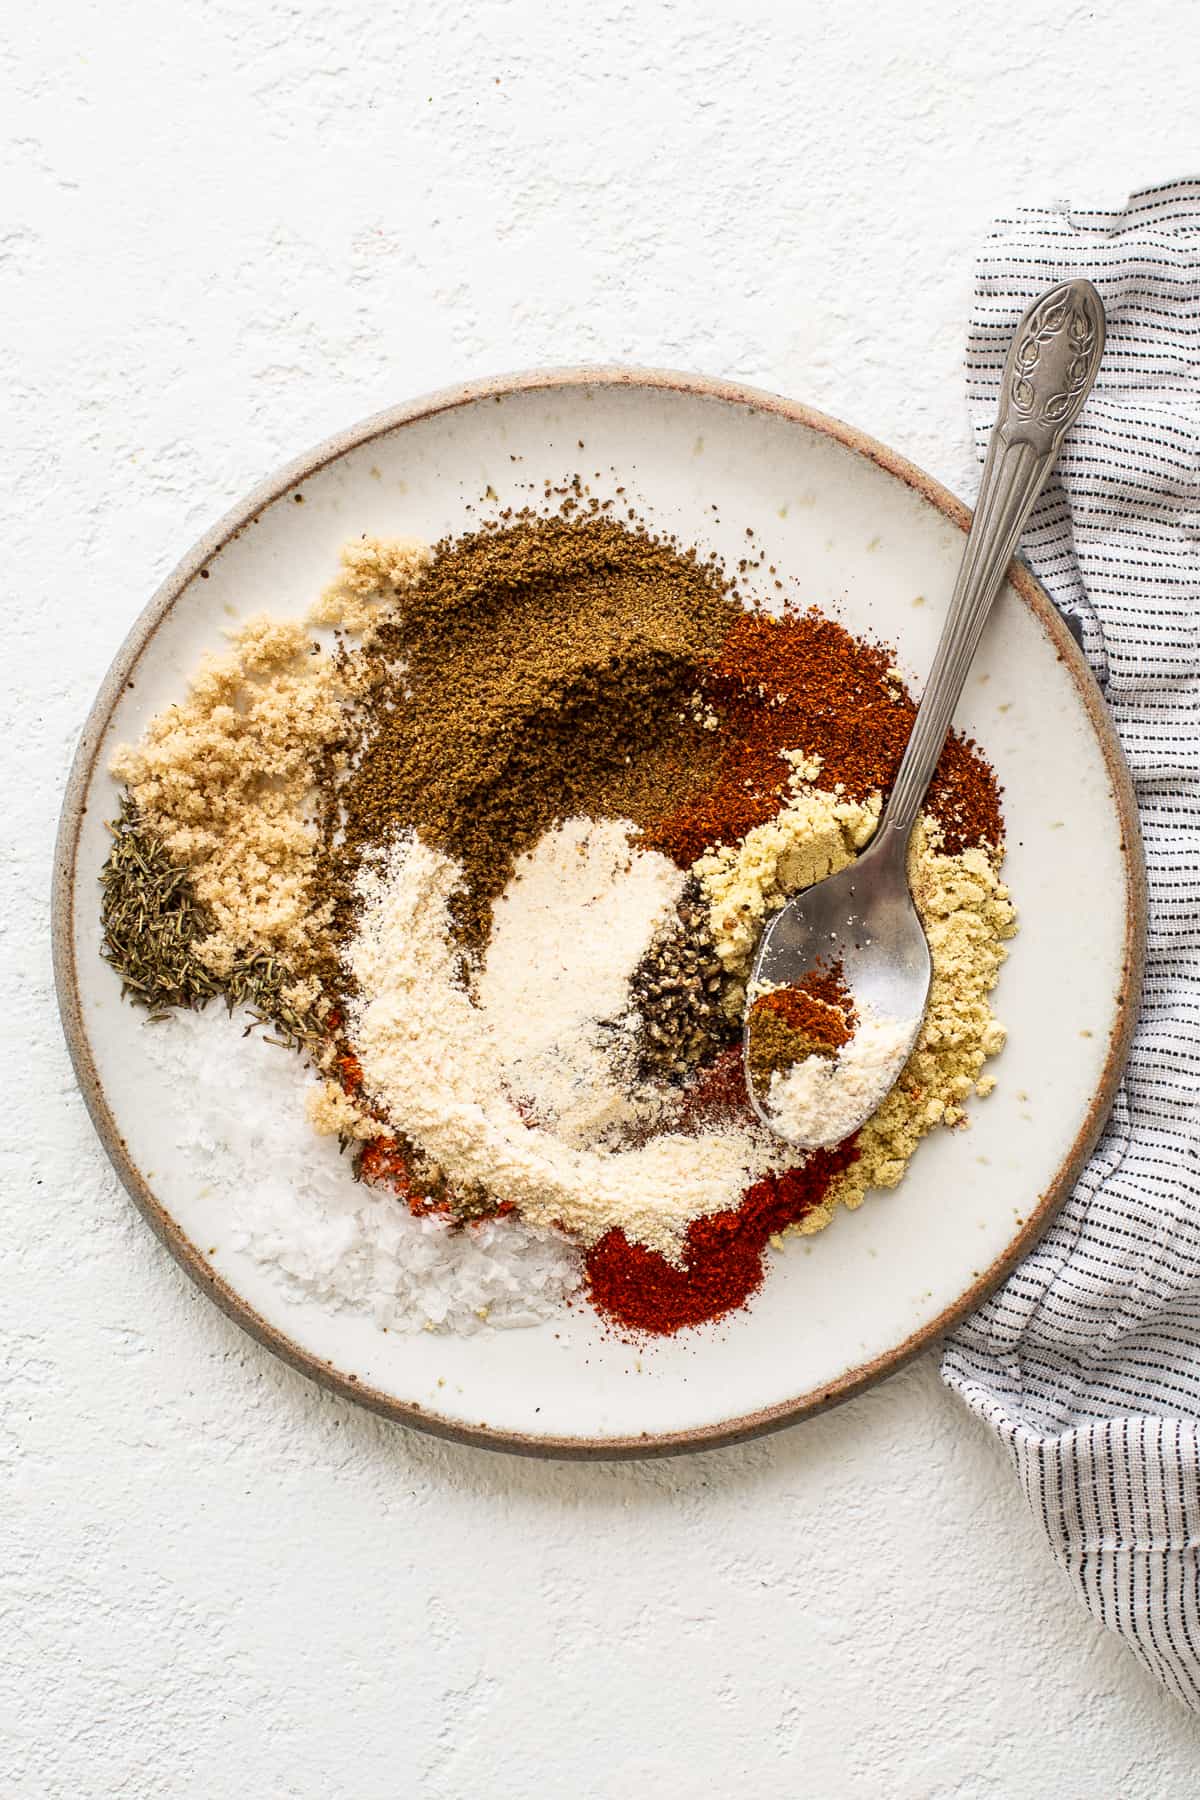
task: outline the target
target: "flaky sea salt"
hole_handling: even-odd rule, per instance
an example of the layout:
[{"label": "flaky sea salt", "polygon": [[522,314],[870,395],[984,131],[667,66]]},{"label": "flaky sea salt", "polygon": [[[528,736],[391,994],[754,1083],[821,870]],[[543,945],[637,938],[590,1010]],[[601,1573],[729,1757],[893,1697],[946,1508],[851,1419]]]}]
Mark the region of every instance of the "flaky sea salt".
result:
[{"label": "flaky sea salt", "polygon": [[436,1218],[415,1219],[398,1197],[353,1180],[348,1152],[340,1156],[335,1140],[315,1137],[305,1117],[304,1096],[312,1078],[298,1057],[241,1031],[242,1021],[214,1002],[203,1013],[180,1013],[141,1034],[148,1058],[164,1074],[176,1104],[174,1142],[196,1178],[210,1191],[214,1220],[230,1227],[235,1245],[278,1274],[285,1293],[294,1300],[365,1310],[389,1330],[441,1329],[462,1333],[493,1327],[530,1326],[555,1314],[579,1283],[580,1255],[561,1234],[507,1218],[457,1230]]}]

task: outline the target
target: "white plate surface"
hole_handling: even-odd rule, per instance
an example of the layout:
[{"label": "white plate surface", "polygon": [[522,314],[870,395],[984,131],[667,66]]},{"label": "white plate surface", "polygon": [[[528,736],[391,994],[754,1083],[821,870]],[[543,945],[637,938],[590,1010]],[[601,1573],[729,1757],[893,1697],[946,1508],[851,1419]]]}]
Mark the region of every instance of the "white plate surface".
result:
[{"label": "white plate surface", "polygon": [[894,1366],[982,1293],[1043,1225],[1102,1124],[1126,1038],[1140,954],[1141,866],[1125,773],[1080,657],[1030,580],[1002,593],[956,720],[982,744],[1004,787],[1009,879],[1022,926],[993,1001],[1010,1034],[993,1096],[972,1104],[970,1130],[937,1133],[921,1146],[902,1185],[777,1256],[753,1309],[721,1325],[635,1350],[605,1337],[588,1311],[576,1309],[556,1325],[466,1338],[382,1334],[367,1317],[292,1302],[269,1272],[231,1246],[224,1195],[202,1192],[172,1152],[174,1098],[147,1067],[140,1020],[100,957],[96,882],[117,790],[105,770],[112,745],[135,737],[232,621],[260,609],[299,614],[334,569],[340,543],[360,532],[438,537],[469,525],[466,505],[491,488],[501,501],[527,499],[519,484],[581,472],[601,494],[623,484],[651,522],[738,561],[750,527],[797,597],[892,642],[911,677],[928,668],[962,545],[961,525],[942,490],[857,434],[765,396],[691,378],[591,372],[526,378],[463,390],[359,427],[260,491],[180,566],[123,647],[86,731],[63,819],[56,918],[60,998],[85,1095],[121,1175],[178,1256],[248,1328],[311,1372],[415,1423],[537,1452],[597,1454],[676,1449],[771,1426],[854,1391]]}]

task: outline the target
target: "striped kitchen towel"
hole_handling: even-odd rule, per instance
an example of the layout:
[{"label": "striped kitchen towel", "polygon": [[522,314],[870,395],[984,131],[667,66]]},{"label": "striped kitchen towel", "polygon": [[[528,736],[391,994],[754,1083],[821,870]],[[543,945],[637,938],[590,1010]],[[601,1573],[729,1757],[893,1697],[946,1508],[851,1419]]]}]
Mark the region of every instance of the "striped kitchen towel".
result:
[{"label": "striped kitchen towel", "polygon": [[995,414],[1002,363],[1018,317],[1037,294],[1069,274],[1093,281],[1108,311],[1108,339],[1098,382],[1024,539],[1023,552],[1059,606],[1079,625],[1087,655],[1106,695],[1132,770],[1141,810],[1151,894],[1144,1009],[1122,1090],[1092,1163],[1041,1244],[945,1346],[943,1377],[1006,1443],[1032,1510],[1080,1598],[1180,1699],[1200,1711],[1200,184],[1197,178],[1136,194],[1120,212],[1028,208],[998,223],[980,255],[967,361],[970,409],[981,459]]}]

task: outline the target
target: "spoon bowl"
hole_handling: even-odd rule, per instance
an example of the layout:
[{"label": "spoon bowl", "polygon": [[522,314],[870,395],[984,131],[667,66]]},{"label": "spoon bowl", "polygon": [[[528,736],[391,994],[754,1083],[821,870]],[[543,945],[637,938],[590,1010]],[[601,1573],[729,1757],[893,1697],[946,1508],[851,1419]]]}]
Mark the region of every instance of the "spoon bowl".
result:
[{"label": "spoon bowl", "polygon": [[[860,1013],[868,1007],[882,1018],[913,1022],[911,1034],[895,1066],[898,1075],[915,1042],[928,998],[933,967],[925,933],[911,897],[906,872],[907,833],[882,827],[866,850],[845,869],[815,884],[776,913],[761,938],[753,969],[750,989],[793,985],[820,964],[838,965]],[[745,1044],[747,1090],[755,1113],[779,1135],[812,1148],[834,1140],[811,1136],[799,1141],[783,1130],[752,1078]]]}]

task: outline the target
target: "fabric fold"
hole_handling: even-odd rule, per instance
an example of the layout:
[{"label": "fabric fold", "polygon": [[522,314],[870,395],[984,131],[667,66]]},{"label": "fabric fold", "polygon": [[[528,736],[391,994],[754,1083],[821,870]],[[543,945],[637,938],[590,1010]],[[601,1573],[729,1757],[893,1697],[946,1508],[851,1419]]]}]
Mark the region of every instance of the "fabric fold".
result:
[{"label": "fabric fold", "polygon": [[1106,1131],[1084,1175],[1040,1245],[944,1347],[943,1377],[1008,1447],[1030,1506],[1080,1598],[1184,1703],[1200,1711],[1200,178],[1138,192],[1117,212],[1029,207],[997,223],[979,258],[967,358],[968,398],[981,460],[995,416],[1002,365],[1016,322],[1036,294],[1069,275],[1085,275],[1099,289],[1108,316],[1107,344],[1095,391],[1063,449],[1056,479],[1041,498],[1023,541],[1023,553],[1065,616],[1076,622],[1091,666],[1106,696],[1132,771],[1142,817],[1150,900],[1144,1003],[1127,1072]]}]

